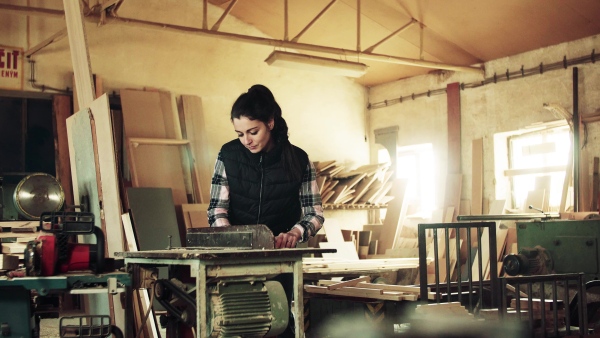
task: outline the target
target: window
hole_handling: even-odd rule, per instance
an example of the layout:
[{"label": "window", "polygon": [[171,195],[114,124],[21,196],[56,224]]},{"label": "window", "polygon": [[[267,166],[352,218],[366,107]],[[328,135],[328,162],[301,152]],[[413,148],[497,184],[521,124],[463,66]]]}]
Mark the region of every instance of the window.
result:
[{"label": "window", "polygon": [[[520,131],[506,134],[502,137],[495,139],[496,150],[504,144],[505,151],[498,151],[506,155],[506,160],[496,164],[496,177],[499,182],[506,181],[506,188],[504,192],[509,192],[508,196],[499,197],[498,192],[503,191],[501,187],[497,190],[497,199],[509,199],[511,208],[524,212],[529,212],[528,205],[546,212],[558,212],[563,196],[565,175],[570,154],[569,150],[571,146],[571,136],[569,128],[565,122],[543,125],[531,130]],[[569,202],[565,201],[569,206]]]},{"label": "window", "polygon": [[[397,165],[395,178],[408,178],[409,186],[407,196],[409,203],[412,207],[411,210],[426,218],[430,217],[432,212],[435,208],[435,193],[434,164],[433,147],[431,143],[401,147],[397,148]],[[378,155],[379,159],[379,163],[389,162],[389,155],[386,149],[381,149]]]}]

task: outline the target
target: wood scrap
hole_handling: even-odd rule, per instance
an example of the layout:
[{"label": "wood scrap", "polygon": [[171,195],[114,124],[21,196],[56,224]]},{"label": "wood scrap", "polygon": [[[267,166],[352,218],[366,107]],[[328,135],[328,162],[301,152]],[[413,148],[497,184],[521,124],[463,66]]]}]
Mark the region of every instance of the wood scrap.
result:
[{"label": "wood scrap", "polygon": [[408,181],[405,179],[396,179],[393,183],[394,186],[392,192],[395,198],[389,205],[383,225],[381,236],[379,239],[378,250],[378,254],[384,254],[387,249],[395,247],[396,241],[397,238],[408,208],[408,200],[405,198],[408,187]]},{"label": "wood scrap", "polygon": [[347,286],[331,290],[326,286],[305,285],[304,290],[309,293],[327,294],[327,295],[351,297],[362,298],[367,298],[384,300],[401,301],[405,300],[408,301],[415,301],[419,298],[417,294],[404,292],[372,288],[367,288]]},{"label": "wood scrap", "polygon": [[466,317],[470,318],[475,319],[475,317],[467,311],[467,309],[458,302],[451,302],[449,303],[423,304],[417,306],[415,310],[415,314],[434,317],[447,315],[456,316]]},{"label": "wood scrap", "polygon": [[333,284],[328,285],[327,288],[329,290],[333,290],[349,286],[356,286],[358,283],[363,282],[370,282],[370,277],[366,276],[361,277],[350,280],[341,282],[337,282]]},{"label": "wood scrap", "polygon": [[19,258],[17,255],[5,254],[0,254],[0,270],[6,271],[7,270],[14,270],[18,268],[19,264]]},{"label": "wood scrap", "polygon": [[[326,161],[324,162],[312,162],[316,169],[317,181],[323,204],[373,204],[389,201],[391,197],[384,197],[392,186],[386,184],[392,174],[388,171],[389,163],[382,164],[364,165],[352,170],[344,172],[345,167],[339,164],[335,161]],[[367,198],[364,197],[368,193]]]}]

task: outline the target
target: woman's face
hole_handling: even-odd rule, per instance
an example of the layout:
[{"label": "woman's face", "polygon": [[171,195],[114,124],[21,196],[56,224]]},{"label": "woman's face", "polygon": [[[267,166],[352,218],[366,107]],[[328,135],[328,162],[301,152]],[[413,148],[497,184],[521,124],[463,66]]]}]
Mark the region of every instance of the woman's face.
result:
[{"label": "woman's face", "polygon": [[234,118],[232,122],[235,130],[241,143],[253,153],[258,153],[262,151],[267,152],[273,148],[274,142],[271,137],[271,131],[273,127],[273,123],[272,119],[268,124],[266,124],[259,120],[251,120],[244,116],[239,117],[241,118]]}]

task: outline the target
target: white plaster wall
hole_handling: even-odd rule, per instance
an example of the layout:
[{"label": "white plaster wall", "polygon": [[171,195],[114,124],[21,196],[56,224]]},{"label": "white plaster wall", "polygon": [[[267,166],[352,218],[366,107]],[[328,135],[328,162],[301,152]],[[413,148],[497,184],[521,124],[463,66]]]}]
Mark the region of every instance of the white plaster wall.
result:
[{"label": "white plaster wall", "polygon": [[[470,200],[472,173],[471,167],[472,155],[471,147],[473,139],[484,138],[484,199],[491,201],[495,199],[494,159],[493,152],[493,137],[495,133],[516,130],[538,122],[545,122],[558,120],[551,112],[543,108],[543,103],[556,103],[573,112],[573,69],[570,67],[524,78],[490,84],[476,88],[461,90],[461,160],[463,177],[462,200]],[[439,186],[443,187],[447,163],[447,96],[443,94],[430,97],[405,100],[401,103],[369,111],[370,136],[375,129],[396,125],[400,126],[398,147],[426,142],[433,143],[436,155]],[[519,70],[523,64],[526,69],[563,60],[565,55],[570,59],[590,55],[593,49],[600,50],[600,35],[492,61],[485,64],[486,77],[505,74],[507,69],[511,72]],[[471,83],[483,81],[484,76],[449,72],[443,72],[406,79],[373,87],[369,91],[369,102],[376,103],[446,87],[450,83]],[[600,63],[577,65],[579,74],[579,115],[595,113],[600,107]],[[599,123],[588,124],[587,162],[591,176],[593,156],[600,156]],[[371,143],[372,150],[377,148]]]},{"label": "white plaster wall", "polygon": [[[335,160],[345,164],[349,170],[369,162],[369,147],[366,138],[366,89],[349,78],[305,71],[269,67],[263,60],[273,51],[270,47],[181,33],[168,32],[112,23],[100,27],[88,21],[86,29],[92,72],[103,78],[105,92],[117,92],[121,89],[151,87],[170,91],[175,95],[190,94],[202,97],[208,136],[210,158],[216,158],[220,145],[236,137],[229,119],[230,108],[236,98],[253,84],[260,83],[270,87],[281,106],[289,128],[291,142],[304,149],[313,161]],[[127,0],[119,11],[119,15],[174,24],[202,27],[202,1],[189,0]],[[64,20],[34,16],[29,19],[29,35],[26,16],[0,13],[0,44],[21,47],[26,50],[65,27]],[[72,70],[68,39],[64,38],[34,55],[37,83],[58,88],[72,88]],[[221,26],[221,31],[264,37],[263,33],[229,16]],[[62,1],[29,0],[31,6],[62,9]],[[222,10],[211,5],[209,9],[209,28],[220,18]],[[25,1],[0,0],[4,3],[26,5]],[[25,90],[35,91],[26,81]]]}]

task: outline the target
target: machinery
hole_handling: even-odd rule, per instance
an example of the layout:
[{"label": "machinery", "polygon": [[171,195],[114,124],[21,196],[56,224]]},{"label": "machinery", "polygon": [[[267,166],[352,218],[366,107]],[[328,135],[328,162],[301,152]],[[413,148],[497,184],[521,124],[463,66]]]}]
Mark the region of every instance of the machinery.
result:
[{"label": "machinery", "polygon": [[[94,224],[95,220],[93,213],[77,212],[43,212],[40,217],[39,231],[47,234],[41,235],[35,240],[28,242],[24,258],[27,276],[52,276],[58,273],[65,273],[72,271],[91,270],[96,273],[101,273],[104,268],[104,246],[105,240],[103,231]],[[96,244],[85,244],[69,242],[69,235],[86,235],[95,234]]]},{"label": "machinery", "polygon": [[[0,277],[0,334],[4,337],[39,337],[39,319],[58,317],[67,294],[111,293],[123,292],[130,283],[129,273],[115,271],[116,263],[113,259],[110,264],[106,264],[104,256],[104,235],[100,228],[94,225],[94,214],[82,212],[43,212],[39,217],[39,229],[42,234],[35,240],[28,243],[24,253],[25,273],[19,270],[11,272],[5,277]],[[80,320],[79,324],[61,320],[60,329],[61,337],[105,337],[110,334],[119,337],[124,336],[118,327],[112,325],[108,314],[94,316],[75,316],[68,318],[75,321]],[[88,235],[95,234],[96,244],[82,244],[69,242],[70,235]],[[107,265],[113,270],[107,273],[105,269]]]},{"label": "machinery", "polygon": [[[168,337],[184,337],[189,330],[194,330],[199,337],[236,337],[243,336],[260,337],[264,336],[271,337],[279,335],[291,324],[290,318],[295,318],[296,325],[303,323],[302,294],[302,255],[317,252],[333,252],[335,249],[274,249],[274,236],[265,225],[243,225],[230,227],[189,229],[186,238],[187,246],[183,248],[169,248],[162,250],[118,253],[124,257],[132,276],[134,288],[148,286],[146,270],[166,265],[181,265],[190,267],[190,277],[195,279],[195,285],[189,286],[177,279],[158,279],[153,282],[153,295],[169,313],[160,320],[166,326]],[[302,333],[301,326],[297,331],[297,337]],[[291,277],[286,279],[283,275]]]},{"label": "machinery", "polygon": [[584,273],[586,281],[600,279],[600,252],[598,247],[600,239],[600,221],[597,214],[590,214],[589,219],[577,220],[560,220],[525,222],[516,222],[518,254],[507,255],[503,260],[505,272],[509,275],[536,275],[556,273]]}]

